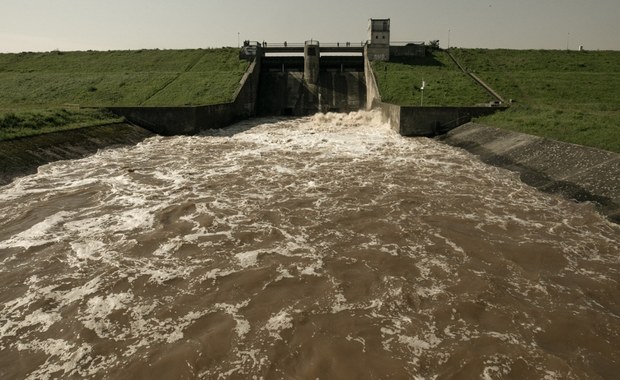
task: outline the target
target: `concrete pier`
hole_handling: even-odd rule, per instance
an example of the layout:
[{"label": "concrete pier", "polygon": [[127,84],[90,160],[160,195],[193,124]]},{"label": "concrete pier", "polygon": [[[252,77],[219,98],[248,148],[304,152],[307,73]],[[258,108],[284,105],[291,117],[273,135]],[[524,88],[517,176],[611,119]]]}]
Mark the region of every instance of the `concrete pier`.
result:
[{"label": "concrete pier", "polygon": [[318,81],[319,76],[320,64],[320,45],[318,41],[306,41],[304,49],[304,81],[309,85],[316,85]]}]

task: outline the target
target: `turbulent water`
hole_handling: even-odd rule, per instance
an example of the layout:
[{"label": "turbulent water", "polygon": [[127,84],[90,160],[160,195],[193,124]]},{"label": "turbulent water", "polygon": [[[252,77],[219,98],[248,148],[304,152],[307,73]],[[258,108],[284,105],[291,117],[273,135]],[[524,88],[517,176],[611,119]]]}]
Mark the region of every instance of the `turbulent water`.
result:
[{"label": "turbulent water", "polygon": [[40,168],[38,174],[22,178],[0,189],[0,379],[88,378],[325,379],[543,378],[548,379],[616,378],[620,370],[620,228],[598,215],[591,205],[576,204],[540,192],[521,183],[515,174],[486,165],[467,153],[431,140],[400,138],[370,112],[345,115],[319,115],[307,118],[255,120],[197,137],[151,138],[136,146],[105,150],[83,160],[61,161]]}]

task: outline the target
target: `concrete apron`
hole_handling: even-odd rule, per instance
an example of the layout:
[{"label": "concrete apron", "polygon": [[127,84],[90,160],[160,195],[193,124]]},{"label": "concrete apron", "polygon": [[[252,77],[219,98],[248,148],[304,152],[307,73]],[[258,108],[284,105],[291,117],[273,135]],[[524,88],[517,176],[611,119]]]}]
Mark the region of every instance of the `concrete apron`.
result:
[{"label": "concrete apron", "polygon": [[616,223],[620,224],[620,154],[582,146],[547,139],[534,136],[472,123],[468,123],[451,131],[437,139],[447,144],[464,149],[480,157],[483,162],[519,173],[522,181],[545,192],[559,194],[568,199],[580,202],[592,202],[600,212]]}]

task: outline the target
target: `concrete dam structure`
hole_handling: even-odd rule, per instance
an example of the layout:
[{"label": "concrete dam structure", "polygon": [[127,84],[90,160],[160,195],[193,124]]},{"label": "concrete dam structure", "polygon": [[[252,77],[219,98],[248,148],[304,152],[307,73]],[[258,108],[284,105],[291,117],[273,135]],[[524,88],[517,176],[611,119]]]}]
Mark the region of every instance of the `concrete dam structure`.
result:
[{"label": "concrete dam structure", "polygon": [[352,46],[348,44],[330,44],[322,45],[317,41],[309,41],[302,44],[288,44],[276,45],[264,43],[246,44],[241,51],[240,56],[253,62],[242,79],[232,102],[228,103],[198,106],[149,107],[141,106],[119,107],[108,107],[113,113],[126,117],[129,121],[161,135],[191,135],[206,130],[226,127],[236,122],[256,116],[303,116],[321,112],[350,112],[367,108],[366,67],[364,45]]},{"label": "concrete dam structure", "polygon": [[427,55],[427,46],[423,43],[410,42],[400,46],[390,44],[390,19],[370,19],[368,29],[368,40],[360,43],[322,43],[312,40],[301,43],[286,43],[276,44],[245,41],[239,56],[252,62],[240,83],[232,102],[212,105],[169,107],[108,107],[111,111],[125,117],[131,122],[162,135],[192,135],[206,130],[225,127],[239,121],[257,116],[304,116],[322,112],[348,112],[376,108],[381,110],[384,119],[400,134],[406,136],[436,136],[466,123],[475,117],[496,112],[505,107],[438,107],[402,106],[382,102],[370,61],[388,61],[392,58],[418,57]]},{"label": "concrete dam structure", "polygon": [[257,112],[259,116],[272,115],[302,116],[322,112],[350,112],[366,108],[366,86],[365,81],[363,48],[346,46],[340,47],[338,43],[323,46],[317,41],[307,41],[303,47],[303,56],[299,56],[300,46],[290,46],[262,47],[260,82],[257,103]]}]

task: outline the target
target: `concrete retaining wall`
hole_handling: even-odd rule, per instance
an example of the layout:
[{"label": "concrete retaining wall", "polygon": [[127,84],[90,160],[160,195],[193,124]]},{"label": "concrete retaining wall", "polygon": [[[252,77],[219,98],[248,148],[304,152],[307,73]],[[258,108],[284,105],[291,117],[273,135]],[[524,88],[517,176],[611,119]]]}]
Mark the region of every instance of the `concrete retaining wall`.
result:
[{"label": "concrete retaining wall", "polygon": [[207,129],[221,128],[256,115],[256,102],[258,94],[258,85],[260,74],[260,60],[256,59],[250,66],[241,80],[240,86],[234,95],[234,101],[229,103],[201,106],[157,107],[109,107],[111,111],[126,118],[130,121],[155,133],[163,135],[191,135]]},{"label": "concrete retaining wall", "polygon": [[403,46],[390,46],[390,58],[409,57],[424,57],[426,54],[426,46],[422,44],[411,44]]},{"label": "concrete retaining wall", "polygon": [[365,62],[365,72],[367,95],[367,109],[376,108],[381,110],[385,121],[389,121],[393,129],[404,136],[424,136],[429,137],[444,133],[461,125],[471,121],[473,117],[478,117],[487,115],[506,109],[502,107],[433,107],[411,106],[401,106],[382,102],[380,93],[370,61],[366,57]]},{"label": "concrete retaining wall", "polygon": [[135,144],[154,134],[140,127],[124,123],[106,125],[55,132],[42,135],[21,138],[4,141],[0,141],[0,185],[6,185],[16,177],[36,173],[39,166],[55,161],[81,158],[94,153],[101,149],[116,145],[122,145]]},{"label": "concrete retaining wall", "polygon": [[436,107],[400,106],[400,122],[398,126],[393,126],[402,136],[434,136],[446,132],[472,120],[472,118],[488,115],[496,112],[501,108],[483,107]]},{"label": "concrete retaining wall", "polygon": [[376,78],[369,59],[367,55],[365,55],[364,60],[364,73],[366,85],[366,109],[369,110],[378,107],[380,103],[382,103],[381,97]]},{"label": "concrete retaining wall", "polygon": [[469,123],[451,131],[438,139],[447,144],[465,149],[481,158],[483,162],[518,172],[522,181],[543,191],[558,194],[570,199],[582,202],[588,201],[594,203],[600,212],[616,223],[620,223],[620,155],[612,152],[556,141],[510,131]]},{"label": "concrete retaining wall", "polygon": [[388,103],[379,102],[375,102],[375,107],[381,110],[384,121],[389,121],[391,128],[403,136],[420,137],[432,137],[446,132],[472,120],[472,118],[490,114],[498,111],[490,107],[428,107],[400,106]]}]

